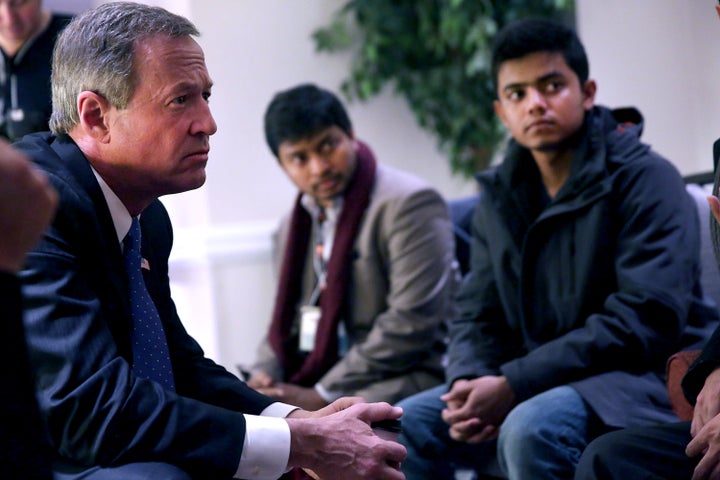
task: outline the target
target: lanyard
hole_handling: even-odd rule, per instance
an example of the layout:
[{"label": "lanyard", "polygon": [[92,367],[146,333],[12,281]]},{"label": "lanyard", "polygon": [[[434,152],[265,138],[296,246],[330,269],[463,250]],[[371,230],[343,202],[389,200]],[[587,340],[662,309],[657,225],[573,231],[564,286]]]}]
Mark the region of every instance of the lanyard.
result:
[{"label": "lanyard", "polygon": [[[332,225],[326,225],[327,215],[324,207],[320,207],[317,217],[314,221],[315,233],[315,242],[313,254],[313,264],[318,281],[306,306],[302,307],[300,340],[299,349],[305,352],[313,351],[317,326],[321,316],[320,308],[318,307],[320,296],[326,286],[327,274],[327,263],[326,256],[330,254],[329,250],[332,249],[333,238],[326,239],[326,235],[335,236],[329,228],[336,228]],[[343,321],[338,326],[338,347],[340,355],[344,355],[347,351],[349,343],[348,335]],[[326,253],[326,249],[329,243],[330,248]]]},{"label": "lanyard", "polygon": [[317,279],[317,283],[308,302],[309,305],[317,305],[321,292],[325,289],[327,274],[327,263],[325,257],[325,246],[324,224],[327,218],[324,207],[320,207],[317,217],[314,219],[315,227],[315,242],[313,256],[313,264]]}]

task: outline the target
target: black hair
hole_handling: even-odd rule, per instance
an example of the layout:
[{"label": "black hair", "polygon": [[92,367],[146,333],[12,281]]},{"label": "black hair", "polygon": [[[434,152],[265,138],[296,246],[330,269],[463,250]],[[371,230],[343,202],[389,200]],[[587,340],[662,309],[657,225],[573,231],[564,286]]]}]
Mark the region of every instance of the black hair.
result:
[{"label": "black hair", "polygon": [[339,99],[331,92],[311,84],[303,84],[276,94],[271,101],[264,115],[264,130],[267,143],[273,153],[277,158],[279,145],[285,141],[296,141],[310,137],[324,129],[334,126],[338,127],[351,136],[352,127],[351,122],[345,109]]},{"label": "black hair", "polygon": [[498,86],[498,73],[501,66],[506,61],[518,59],[533,53],[542,52],[561,53],[565,61],[577,76],[582,86],[589,78],[589,64],[585,50],[574,30],[564,25],[551,20],[536,18],[527,18],[506,25],[495,37],[492,48],[492,76],[496,91]]}]

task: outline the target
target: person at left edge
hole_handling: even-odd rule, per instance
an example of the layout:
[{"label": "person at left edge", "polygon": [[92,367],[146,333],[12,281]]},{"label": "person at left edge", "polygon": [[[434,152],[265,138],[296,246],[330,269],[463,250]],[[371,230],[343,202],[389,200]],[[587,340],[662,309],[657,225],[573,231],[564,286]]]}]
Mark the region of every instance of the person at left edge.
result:
[{"label": "person at left edge", "polygon": [[[277,402],[249,388],[243,381],[205,357],[198,343],[188,335],[178,317],[169,290],[168,265],[173,229],[158,196],[199,188],[204,183],[210,136],[218,129],[207,104],[213,87],[202,50],[193,37],[199,33],[191,22],[164,9],[131,2],[110,2],[82,12],[65,28],[57,40],[52,63],[53,112],[50,123],[53,133],[29,134],[15,145],[46,172],[60,199],[57,215],[37,247],[30,253],[21,275],[27,304],[25,326],[41,411],[46,419],[50,438],[58,458],[53,467],[55,480],[222,479],[274,479],[291,467],[309,468],[324,478],[400,480],[405,477],[398,469],[406,449],[374,435],[369,423],[401,416],[401,410],[386,403],[366,403],[344,398],[315,413]],[[144,350],[137,349],[135,304],[143,304],[151,314],[156,309],[162,328],[155,328],[153,345]],[[120,243],[130,229],[137,240],[137,219],[140,215],[143,267],[140,280],[125,267],[124,253],[137,251],[136,242]],[[144,372],[139,353],[155,353],[168,349],[170,363],[159,380],[153,372]],[[146,286],[152,299],[131,304],[130,285],[141,293]]]},{"label": "person at left edge", "polygon": [[16,273],[21,269],[26,254],[40,238],[51,220],[57,204],[57,195],[45,176],[25,158],[4,141],[0,139],[0,229],[3,233],[0,237],[0,324],[0,382],[3,386],[0,390],[0,478],[4,480],[48,480],[52,478],[51,468],[53,455],[35,397],[33,377],[28,359],[22,319],[23,309],[20,281]]},{"label": "person at left edge", "polygon": [[51,111],[50,74],[52,51],[58,34],[65,27],[72,17],[66,14],[53,13],[43,8],[42,0],[1,0],[0,5],[0,50],[2,54],[2,63],[0,63],[0,113],[0,134],[10,140],[14,141],[29,133],[47,130]]}]

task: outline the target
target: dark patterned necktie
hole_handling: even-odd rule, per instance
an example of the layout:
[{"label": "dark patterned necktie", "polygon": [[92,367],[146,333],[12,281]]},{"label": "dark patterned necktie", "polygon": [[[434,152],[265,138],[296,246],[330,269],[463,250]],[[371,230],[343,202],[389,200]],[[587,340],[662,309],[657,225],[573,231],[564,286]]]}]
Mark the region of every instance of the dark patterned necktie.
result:
[{"label": "dark patterned necktie", "polygon": [[137,376],[153,380],[170,390],[174,390],[174,383],[168,345],[160,318],[156,308],[146,288],[141,269],[142,260],[140,248],[141,244],[141,233],[139,221],[134,216],[130,230],[124,240],[124,252],[125,264],[129,282],[131,309],[133,324],[131,336],[133,357],[133,370]]}]

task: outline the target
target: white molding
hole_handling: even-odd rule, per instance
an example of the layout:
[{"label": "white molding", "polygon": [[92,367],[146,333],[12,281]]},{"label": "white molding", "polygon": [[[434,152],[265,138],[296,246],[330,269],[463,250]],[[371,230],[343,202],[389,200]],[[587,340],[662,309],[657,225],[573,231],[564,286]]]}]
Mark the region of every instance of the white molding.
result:
[{"label": "white molding", "polygon": [[272,237],[276,229],[278,222],[274,221],[259,221],[217,226],[189,228],[183,228],[175,230],[175,239],[173,248],[170,258],[170,262],[175,268],[190,267],[209,262],[241,261],[245,260],[270,259],[272,251]]},{"label": "white molding", "polygon": [[[272,237],[278,221],[260,221],[217,226],[189,228],[181,227],[175,229],[175,240],[169,263],[171,288],[178,312],[187,330],[202,346],[207,356],[229,369],[240,360],[247,362],[250,358],[238,357],[238,347],[245,356],[251,355],[264,332],[262,328],[257,329],[242,321],[245,317],[227,313],[239,311],[261,312],[259,318],[270,317],[263,309],[272,301],[271,292],[266,299],[254,289],[252,296],[248,296],[243,282],[253,282],[271,270]],[[224,278],[231,283],[224,285],[215,285],[219,278]]]}]

